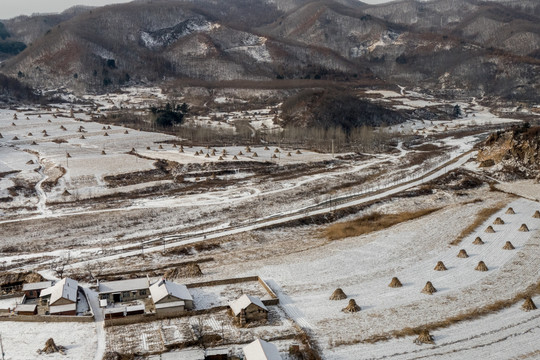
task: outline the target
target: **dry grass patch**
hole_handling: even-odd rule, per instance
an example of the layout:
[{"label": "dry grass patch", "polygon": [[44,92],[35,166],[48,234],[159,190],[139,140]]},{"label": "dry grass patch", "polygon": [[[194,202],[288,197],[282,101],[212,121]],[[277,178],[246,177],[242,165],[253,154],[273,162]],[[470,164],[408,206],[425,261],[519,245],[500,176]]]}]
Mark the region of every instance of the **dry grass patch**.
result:
[{"label": "dry grass patch", "polygon": [[494,206],[480,210],[476,216],[473,222],[468,226],[458,235],[456,239],[451,242],[450,241],[450,245],[456,245],[460,244],[463,239],[472,233],[491,216],[503,208],[507,204],[504,202],[500,202]]},{"label": "dry grass patch", "polygon": [[419,218],[430,214],[441,209],[442,208],[433,208],[429,209],[425,209],[412,212],[405,212],[393,214],[385,214],[377,212],[372,213],[351,221],[333,224],[325,229],[324,236],[330,240],[337,240],[349,237],[361,235],[385,229],[397,224]]}]

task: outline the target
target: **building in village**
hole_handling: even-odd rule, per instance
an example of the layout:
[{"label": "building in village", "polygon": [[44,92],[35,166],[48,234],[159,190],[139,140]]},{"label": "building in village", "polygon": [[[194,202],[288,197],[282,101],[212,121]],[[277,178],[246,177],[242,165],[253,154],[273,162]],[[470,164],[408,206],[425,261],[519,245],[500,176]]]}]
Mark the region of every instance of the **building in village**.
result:
[{"label": "building in village", "polygon": [[137,300],[147,299],[149,296],[149,278],[138,278],[136,279],[132,279],[115,281],[105,282],[100,282],[98,288],[99,297],[101,306],[105,307],[111,304],[115,304]]},{"label": "building in village", "polygon": [[26,299],[36,299],[40,297],[40,294],[42,290],[52,287],[55,283],[52,281],[42,281],[44,282],[28,283],[23,284],[23,285],[22,289],[25,295]]},{"label": "building in village", "polygon": [[243,348],[244,355],[246,360],[282,360],[282,359],[277,348],[274,344],[265,341],[263,340],[257,339]]},{"label": "building in village", "polygon": [[156,313],[161,314],[189,310],[193,309],[193,299],[186,286],[181,284],[179,284],[163,279],[162,279],[150,286],[150,291],[156,311]]},{"label": "building in village", "polygon": [[244,325],[248,322],[255,321],[268,320],[268,309],[259,298],[245,294],[236,300],[229,303],[230,308],[234,317],[236,318],[240,325]]},{"label": "building in village", "polygon": [[51,287],[41,290],[40,297],[41,305],[46,307],[47,311],[46,314],[55,315],[76,315],[77,311],[78,291],[78,282],[69,278],[65,278],[59,281]]}]

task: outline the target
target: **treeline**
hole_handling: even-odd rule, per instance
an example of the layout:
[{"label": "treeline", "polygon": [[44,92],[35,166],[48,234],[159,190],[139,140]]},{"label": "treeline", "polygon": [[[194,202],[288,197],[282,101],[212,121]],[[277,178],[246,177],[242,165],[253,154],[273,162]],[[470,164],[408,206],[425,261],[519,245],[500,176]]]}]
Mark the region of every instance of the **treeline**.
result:
[{"label": "treeline", "polygon": [[353,132],[358,128],[364,126],[376,127],[380,126],[398,124],[406,120],[404,116],[398,112],[359,98],[353,93],[349,91],[334,89],[311,89],[302,91],[296,95],[291,97],[282,104],[282,118],[284,127],[294,126],[295,127],[321,128],[325,129],[334,127],[341,128],[347,133]]},{"label": "treeline", "polygon": [[10,77],[0,73],[0,101],[4,101],[7,102],[11,101],[32,102],[39,102],[43,100],[42,96],[37,94],[34,89],[24,84],[17,79]]}]

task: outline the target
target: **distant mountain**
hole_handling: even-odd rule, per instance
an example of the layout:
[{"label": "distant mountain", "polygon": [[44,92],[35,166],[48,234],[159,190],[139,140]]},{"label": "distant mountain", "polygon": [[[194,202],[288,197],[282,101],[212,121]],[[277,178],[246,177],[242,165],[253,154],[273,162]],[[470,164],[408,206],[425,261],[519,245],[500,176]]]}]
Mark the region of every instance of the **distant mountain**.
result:
[{"label": "distant mountain", "polygon": [[234,80],[265,81],[279,79],[325,79],[343,82],[370,79],[410,86],[420,86],[445,95],[466,94],[477,96],[490,95],[522,100],[538,99],[540,82],[540,4],[537,0],[485,2],[474,0],[437,0],[426,2],[408,0],[373,6],[351,0],[332,1],[284,0],[233,0],[225,2],[216,0],[156,0],[135,2],[90,9],[77,9],[62,14],[12,19],[3,23],[15,41],[23,41],[29,48],[1,64],[0,71],[39,88],[66,87],[79,91],[107,91],[128,83],[158,84],[167,79],[195,79],[205,81]]}]

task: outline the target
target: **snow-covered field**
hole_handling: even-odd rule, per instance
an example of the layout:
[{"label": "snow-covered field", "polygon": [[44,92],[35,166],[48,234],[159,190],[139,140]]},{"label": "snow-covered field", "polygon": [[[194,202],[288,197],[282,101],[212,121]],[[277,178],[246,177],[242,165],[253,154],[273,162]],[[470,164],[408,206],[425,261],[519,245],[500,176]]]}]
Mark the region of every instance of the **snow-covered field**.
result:
[{"label": "snow-covered field", "polygon": [[[0,331],[6,360],[52,359],[70,359],[75,360],[88,359],[92,359],[96,350],[96,336],[95,325],[92,323],[43,323],[0,321]],[[52,354],[45,354],[39,355],[37,351],[44,348],[46,342],[49,338],[53,338],[56,344],[66,347],[65,356],[58,353]]]},{"label": "snow-covered field", "polygon": [[[90,359],[104,350],[155,352],[165,351],[165,345],[193,339],[201,325],[207,333],[225,334],[243,344],[257,337],[296,336],[299,326],[307,332],[326,359],[385,358],[534,358],[540,356],[540,348],[534,340],[540,333],[540,316],[534,311],[527,313],[520,310],[521,302],[478,318],[433,330],[435,345],[414,345],[413,337],[391,338],[388,333],[445,321],[512,298],[540,280],[540,220],[531,217],[540,208],[538,184],[528,181],[496,185],[502,190],[519,196],[489,191],[487,185],[457,190],[428,183],[455,169],[480,173],[475,163],[466,163],[478,138],[474,136],[444,137],[445,132],[480,125],[503,124],[514,120],[497,117],[474,101],[457,103],[465,112],[464,117],[451,121],[416,120],[392,127],[393,131],[437,136],[436,140],[418,144],[400,140],[389,153],[358,155],[346,154],[347,160],[301,149],[235,145],[226,147],[194,146],[174,136],[104,125],[92,120],[92,114],[126,108],[141,110],[168,98],[156,89],[128,89],[123,93],[89,97],[98,107],[75,107],[72,117],[69,104],[50,109],[0,110],[0,230],[3,234],[1,264],[53,276],[50,260],[70,261],[66,269],[71,273],[97,271],[101,262],[106,273],[159,266],[157,277],[165,264],[211,257],[200,264],[204,275],[199,281],[259,274],[280,297],[280,305],[272,308],[274,323],[254,329],[234,328],[225,313],[101,329],[102,324],[44,324],[0,322],[0,328],[7,359],[38,359],[36,351],[50,337],[69,349],[63,358]],[[353,206],[358,209],[341,220],[351,220],[374,211],[396,213],[414,209],[440,208],[434,213],[379,231],[332,242],[323,237],[324,227],[317,219]],[[274,120],[280,109],[272,107],[252,111],[215,112],[209,116],[189,119],[193,126],[208,126],[233,132],[241,125],[253,131],[280,131]],[[225,304],[243,292],[265,297],[261,287],[252,284],[193,289],[196,310]],[[386,91],[371,92],[396,107],[409,108],[450,105],[444,101],[402,89],[402,93]],[[457,246],[449,245],[483,208],[501,207]],[[177,166],[171,177],[153,178],[157,160],[166,160]],[[340,311],[352,297],[363,310],[353,314]],[[226,93],[213,101],[222,106],[241,101]],[[328,298],[340,286],[349,298],[334,302]],[[285,358],[293,339],[275,341]],[[420,293],[427,280],[438,290],[432,296]],[[403,288],[387,287],[394,275],[402,281]],[[18,298],[0,301],[0,308],[12,307]],[[490,270],[481,273],[473,268],[482,260]],[[159,190],[178,184],[186,187],[170,193]],[[443,261],[448,270],[440,272],[433,269],[437,261]],[[375,337],[391,339],[370,344],[363,341]],[[502,250],[505,241],[511,241],[516,250]],[[239,354],[241,345],[231,342],[232,353]],[[457,258],[459,249],[467,250],[469,258]],[[196,247],[204,242],[215,242],[215,248]],[[169,249],[184,245],[186,250],[168,254]],[[505,225],[491,225],[497,216],[505,220]],[[101,202],[87,201],[103,196],[115,198]],[[517,231],[522,222],[528,225],[530,232]],[[484,245],[471,244],[476,236],[483,238]],[[483,232],[489,224],[496,230],[493,234]],[[148,189],[149,195],[129,198]],[[516,215],[504,213],[512,205]],[[123,182],[119,174],[135,180]],[[15,354],[10,349],[24,347]]]}]

